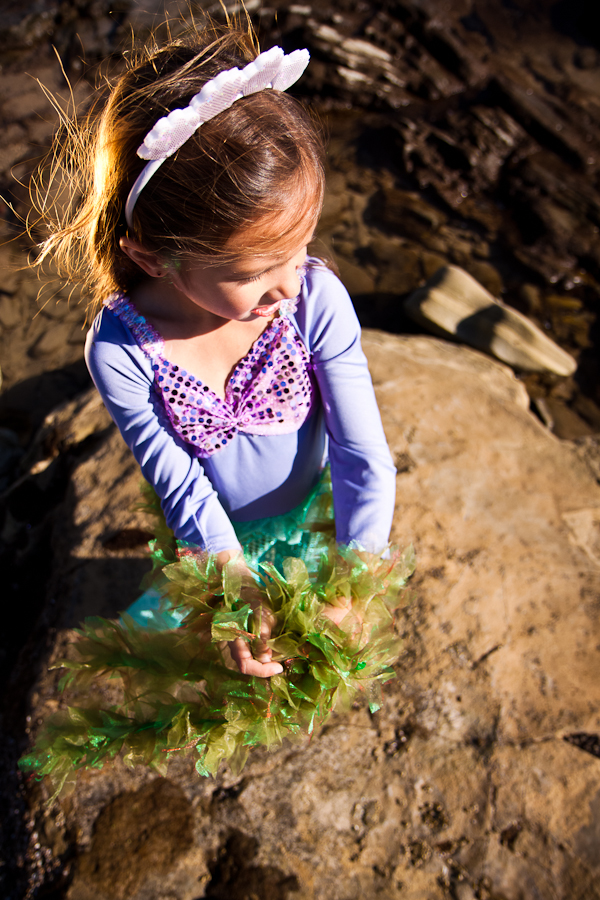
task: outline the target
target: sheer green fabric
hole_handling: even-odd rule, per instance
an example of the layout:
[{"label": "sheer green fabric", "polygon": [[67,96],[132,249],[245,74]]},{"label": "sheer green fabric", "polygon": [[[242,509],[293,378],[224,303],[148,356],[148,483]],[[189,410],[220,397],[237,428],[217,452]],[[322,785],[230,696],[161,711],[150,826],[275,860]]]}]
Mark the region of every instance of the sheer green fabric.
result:
[{"label": "sheer green fabric", "polygon": [[[405,601],[404,585],[414,568],[414,551],[391,548],[389,559],[335,544],[331,528],[331,497],[326,481],[319,486],[293,524],[299,538],[288,546],[288,557],[281,556],[287,542],[276,534],[250,550],[247,560],[262,559],[252,575],[242,577],[234,560],[220,571],[214,557],[185,547],[176,548],[163,520],[158,522],[156,540],[152,542],[155,584],[159,580],[166,603],[184,617],[178,629],[162,630],[143,629],[125,613],[119,621],[88,618],[74,642],[74,658],[62,661],[65,672],[60,688],[81,696],[100,679],[111,678],[111,693],[118,684],[119,699],[67,707],[46,721],[31,752],[21,759],[21,768],[51,777],[56,793],[73,788],[77,769],[100,766],[120,755],[127,765],[146,764],[164,774],[174,754],[193,753],[199,775],[213,775],[224,760],[238,772],[253,745],[278,746],[284,738],[298,739],[311,734],[335,708],[344,708],[358,695],[366,697],[372,711],[381,705],[381,685],[394,676],[392,667],[401,650],[394,628],[394,613]],[[261,604],[272,612],[275,622],[269,643],[275,660],[282,662],[284,673],[267,679],[242,675],[231,663],[226,642],[239,638],[251,643],[258,637],[258,617],[253,613],[258,595]],[[339,627],[322,614],[329,604],[350,608]]]}]

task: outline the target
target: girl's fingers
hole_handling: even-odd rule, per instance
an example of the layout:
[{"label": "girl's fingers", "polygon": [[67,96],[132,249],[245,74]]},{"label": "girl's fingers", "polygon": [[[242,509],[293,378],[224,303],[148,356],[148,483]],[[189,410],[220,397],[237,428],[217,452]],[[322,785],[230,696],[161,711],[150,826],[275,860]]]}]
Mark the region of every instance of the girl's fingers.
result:
[{"label": "girl's fingers", "polygon": [[282,664],[272,661],[272,650],[267,645],[275,619],[272,613],[259,603],[255,603],[253,607],[254,615],[259,617],[259,636],[251,645],[240,638],[230,643],[231,656],[239,669],[243,674],[261,677],[269,677],[283,672]]},{"label": "girl's fingers", "polygon": [[261,663],[253,658],[249,658],[251,659],[246,661],[240,667],[240,671],[246,675],[251,675],[265,678],[282,673],[283,671],[281,664],[272,662],[267,664]]},{"label": "girl's fingers", "polygon": [[361,615],[357,614],[352,608],[351,603],[347,606],[339,607],[331,605],[326,606],[321,614],[342,629],[353,638],[359,638],[360,645],[363,646],[368,642],[373,627],[372,625],[366,626]]},{"label": "girl's fingers", "polygon": [[253,650],[252,657],[262,663],[267,663],[271,662],[272,656],[272,652],[271,648],[267,647],[266,644],[261,641],[255,643]]},{"label": "girl's fingers", "polygon": [[323,616],[331,620],[335,624],[339,626],[348,615],[352,613],[350,607],[340,607],[329,605],[325,607],[322,613]]},{"label": "girl's fingers", "polygon": [[279,674],[283,671],[283,667],[278,663],[271,662],[272,653],[270,649],[263,646],[262,650],[254,657],[250,645],[241,639],[238,639],[230,643],[230,650],[232,658],[242,673],[248,675],[255,675],[259,677],[269,677],[273,675]]},{"label": "girl's fingers", "polygon": [[260,605],[254,609],[254,615],[259,617],[259,634],[262,641],[266,641],[270,638],[272,629],[275,619],[271,611]]}]

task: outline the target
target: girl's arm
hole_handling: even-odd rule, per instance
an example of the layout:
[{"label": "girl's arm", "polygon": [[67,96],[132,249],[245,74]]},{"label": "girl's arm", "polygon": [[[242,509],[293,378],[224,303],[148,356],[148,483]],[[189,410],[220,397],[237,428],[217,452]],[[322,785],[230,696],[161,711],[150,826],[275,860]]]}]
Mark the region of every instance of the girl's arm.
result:
[{"label": "girl's arm", "polygon": [[328,434],[337,538],[340,543],[355,543],[372,552],[380,552],[388,543],[394,510],[396,473],[387,444],[366,360],[360,344],[360,327],[348,293],[334,274],[322,265],[309,265],[304,290],[304,302],[299,305],[296,319],[300,332],[310,351],[321,395]]},{"label": "girl's arm", "polygon": [[[106,310],[94,322],[86,343],[86,361],[90,372],[108,410],[139,464],[146,479],[155,489],[160,498],[167,522],[178,538],[215,554],[222,566],[242,550],[233,528],[198,460],[183,442],[164,426],[167,420],[153,389],[153,374],[151,363],[119,320]],[[249,645],[240,639],[230,644],[231,656],[243,674],[265,677],[281,673],[282,665],[271,662],[272,652],[265,644],[270,635],[271,622],[258,605],[255,614],[261,615],[261,642],[254,646],[254,656]]]},{"label": "girl's arm", "polygon": [[153,389],[153,375],[152,364],[117,317],[104,309],[92,326],[86,342],[86,361],[91,375],[110,414],[140,466],[145,479],[153,486],[159,496],[166,519],[178,539],[198,546],[210,553],[228,552],[232,554],[241,549],[232,525],[198,459],[183,441],[170,430],[166,414]]},{"label": "girl's arm", "polygon": [[[153,486],[160,499],[167,523],[178,539],[186,541],[216,555],[222,566],[241,550],[235,531],[199,461],[182,441],[165,427],[167,420],[153,389],[153,375],[151,363],[119,320],[105,310],[94,322],[86,343],[86,361],[92,377],[108,410],[140,466],[145,479]],[[271,623],[266,616],[261,616],[261,642],[252,649],[241,639],[230,644],[232,658],[242,673],[265,678],[283,672],[281,664],[271,661],[271,650],[264,645],[270,634]]]}]

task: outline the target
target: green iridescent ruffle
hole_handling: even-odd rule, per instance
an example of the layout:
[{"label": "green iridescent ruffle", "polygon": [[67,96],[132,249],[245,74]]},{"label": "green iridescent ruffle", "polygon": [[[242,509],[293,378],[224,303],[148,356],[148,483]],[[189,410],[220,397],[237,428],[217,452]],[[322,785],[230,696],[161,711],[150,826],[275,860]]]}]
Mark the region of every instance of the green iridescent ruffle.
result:
[{"label": "green iridescent ruffle", "polygon": [[[282,740],[310,734],[336,706],[345,706],[359,693],[366,697],[372,710],[379,708],[381,685],[393,677],[392,665],[401,649],[393,628],[393,613],[402,603],[402,590],[415,565],[412,548],[402,554],[393,549],[389,560],[348,548],[331,547],[323,555],[317,575],[310,578],[302,560],[286,559],[283,574],[269,564],[262,565],[258,590],[263,604],[273,612],[276,623],[269,642],[274,658],[284,664],[284,673],[267,679],[246,676],[227,666],[223,642],[239,637],[252,642],[257,632],[250,604],[243,599],[245,591],[257,592],[255,581],[244,584],[232,563],[219,570],[213,557],[184,551],[179,560],[162,568],[171,604],[186,614],[181,629],[157,632],[141,628],[125,613],[121,621],[88,618],[73,645],[78,659],[61,661],[66,673],[61,682],[62,689],[76,688],[79,696],[101,676],[120,676],[121,702],[108,706],[72,706],[49,717],[32,751],[20,761],[23,769],[51,777],[57,793],[74,785],[76,769],[100,766],[120,754],[127,765],[146,764],[164,773],[174,753],[190,751],[197,755],[196,770],[202,775],[214,774],[223,760],[240,771],[252,745],[278,746]],[[325,604],[342,605],[352,600],[352,611],[363,623],[357,634],[356,617],[338,627],[322,615]]]}]

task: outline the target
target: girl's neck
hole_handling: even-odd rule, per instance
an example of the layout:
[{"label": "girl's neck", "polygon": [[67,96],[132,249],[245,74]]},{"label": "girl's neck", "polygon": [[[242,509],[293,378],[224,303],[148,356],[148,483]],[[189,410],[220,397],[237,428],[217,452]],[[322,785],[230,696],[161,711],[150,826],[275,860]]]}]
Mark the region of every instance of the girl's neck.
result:
[{"label": "girl's neck", "polygon": [[154,325],[164,338],[168,339],[166,331],[183,339],[211,333],[226,326],[231,321],[206,310],[191,301],[169,282],[168,275],[163,278],[147,278],[134,287],[130,293],[130,298],[137,310]]},{"label": "girl's neck", "polygon": [[246,357],[255,342],[271,323],[272,319],[252,318],[242,321],[226,319],[207,311],[180,294],[166,279],[150,279],[140,284],[130,292],[130,298],[135,307],[154,328],[164,341],[164,357],[196,377],[222,399],[225,397],[226,387],[232,372],[240,361]]}]

